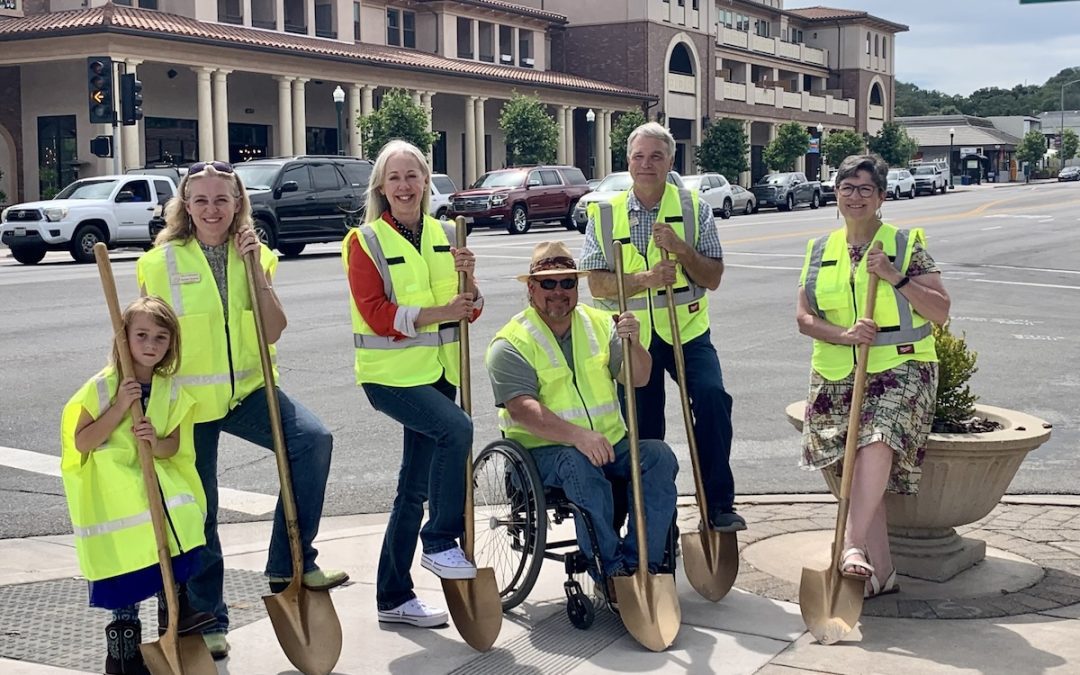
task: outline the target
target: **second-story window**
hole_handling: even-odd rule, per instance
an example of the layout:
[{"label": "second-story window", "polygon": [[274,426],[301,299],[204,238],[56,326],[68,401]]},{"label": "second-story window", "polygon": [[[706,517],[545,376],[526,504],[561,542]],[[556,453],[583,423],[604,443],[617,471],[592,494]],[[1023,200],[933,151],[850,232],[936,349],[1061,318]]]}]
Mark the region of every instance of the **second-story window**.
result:
[{"label": "second-story window", "polygon": [[869,56],[871,53],[871,34],[867,31],[866,38],[866,54]]},{"label": "second-story window", "polygon": [[361,41],[361,6],[360,2],[353,2],[353,25],[354,41]]},{"label": "second-story window", "polygon": [[750,26],[750,17],[745,15],[739,14],[736,17],[736,26],[737,30],[744,32],[749,32]]},{"label": "second-story window", "polygon": [[874,56],[880,56],[879,36],[875,34],[874,39]]},{"label": "second-story window", "polygon": [[387,8],[387,44],[393,46],[401,46],[409,48],[416,48],[415,23],[415,13],[396,9]]},{"label": "second-story window", "polygon": [[519,59],[519,65],[523,67],[530,68],[534,68],[534,61],[532,47],[532,39],[533,35],[532,31],[526,30],[519,30],[519,37],[518,49]]},{"label": "second-story window", "polygon": [[881,40],[881,55],[883,60],[887,60],[887,37],[883,36]]},{"label": "second-story window", "polygon": [[500,25],[498,29],[499,33],[499,58],[498,62],[503,65],[513,65],[513,28],[505,25]]},{"label": "second-story window", "polygon": [[470,59],[474,58],[472,51],[472,20],[462,17],[457,17],[457,58]]},{"label": "second-story window", "polygon": [[789,27],[790,42],[798,44],[802,43],[804,39],[804,35],[802,30],[793,27]]},{"label": "second-story window", "polygon": [[760,19],[755,21],[755,31],[758,36],[765,37],[769,37],[770,31],[770,23],[766,20],[762,20]]}]

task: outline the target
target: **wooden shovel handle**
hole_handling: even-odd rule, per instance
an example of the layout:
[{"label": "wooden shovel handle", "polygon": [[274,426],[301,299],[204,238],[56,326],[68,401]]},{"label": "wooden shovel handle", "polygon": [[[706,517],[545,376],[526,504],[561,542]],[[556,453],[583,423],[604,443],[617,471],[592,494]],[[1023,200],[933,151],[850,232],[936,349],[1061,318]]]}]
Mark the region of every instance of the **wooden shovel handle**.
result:
[{"label": "wooden shovel handle", "polygon": [[[460,404],[465,413],[471,417],[472,406],[471,389],[471,369],[469,327],[469,318],[464,318],[459,321],[460,385]],[[473,562],[475,530],[474,515],[472,448],[470,447],[466,460],[465,477],[464,529],[462,547],[463,552],[468,561]],[[455,248],[465,248],[467,243],[467,225],[464,217],[458,216],[455,220]],[[458,273],[458,293],[467,293],[467,275],[463,271]]]}]

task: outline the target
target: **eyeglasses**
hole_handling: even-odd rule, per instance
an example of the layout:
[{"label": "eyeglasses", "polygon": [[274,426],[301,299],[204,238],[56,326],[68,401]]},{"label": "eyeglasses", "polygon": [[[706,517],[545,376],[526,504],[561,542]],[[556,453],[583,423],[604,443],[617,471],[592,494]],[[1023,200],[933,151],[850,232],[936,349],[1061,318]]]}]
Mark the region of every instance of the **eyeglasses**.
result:
[{"label": "eyeglasses", "polygon": [[208,166],[212,167],[215,171],[222,173],[231,174],[235,172],[232,165],[226,162],[218,161],[214,160],[209,162],[198,162],[191,165],[188,170],[189,175],[197,174],[205,170]]},{"label": "eyeglasses", "polygon": [[549,291],[554,290],[557,286],[565,290],[573,290],[577,285],[577,277],[558,280],[550,279],[540,279],[536,281],[542,289]]},{"label": "eyeglasses", "polygon": [[840,185],[837,189],[840,195],[847,197],[853,196],[857,190],[860,197],[867,198],[872,197],[878,190],[877,186],[869,184],[854,185],[845,183]]}]

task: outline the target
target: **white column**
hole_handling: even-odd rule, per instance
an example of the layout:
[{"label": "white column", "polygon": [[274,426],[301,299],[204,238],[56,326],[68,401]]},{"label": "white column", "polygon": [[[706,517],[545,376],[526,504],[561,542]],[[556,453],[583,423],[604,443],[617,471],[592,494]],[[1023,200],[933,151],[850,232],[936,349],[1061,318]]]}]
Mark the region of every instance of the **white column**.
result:
[{"label": "white column", "polygon": [[512,28],[512,43],[511,47],[512,63],[511,65],[516,66],[520,65],[519,47],[520,33],[520,29],[516,26]]},{"label": "white column", "polygon": [[603,146],[604,168],[604,175],[611,173],[613,164],[611,154],[612,151],[611,140],[612,111],[608,110],[603,112]]},{"label": "white column", "polygon": [[350,84],[348,94],[348,105],[346,111],[346,116],[345,125],[348,133],[349,143],[349,154],[354,157],[358,157],[362,156],[362,141],[359,127],[357,125],[357,120],[361,113],[361,85],[357,84]]},{"label": "white column", "polygon": [[471,22],[471,41],[472,59],[478,61],[480,57],[479,51],[480,47],[479,32],[479,20],[473,19]]},{"label": "white column", "polygon": [[292,133],[292,115],[291,84],[294,78],[286,76],[277,76],[278,88],[278,114],[277,135],[275,153],[280,156],[288,156],[293,154]]},{"label": "white column", "polygon": [[311,78],[297,78],[293,81],[292,96],[293,122],[293,153],[299,155],[306,154],[306,108],[305,85]]},{"label": "white column", "polygon": [[556,160],[557,164],[566,164],[566,136],[567,132],[566,125],[566,118],[565,114],[567,106],[559,106],[556,110],[556,120],[558,127],[558,134],[557,153]]},{"label": "white column", "polygon": [[242,21],[244,26],[248,27],[252,27],[252,0],[243,0],[242,5]]},{"label": "white column", "polygon": [[[135,125],[125,125],[121,126],[122,165],[124,170],[142,166],[141,156],[142,156],[143,123],[140,119]],[[133,59],[126,59],[126,73],[136,75],[137,66],[141,64],[143,60]]]},{"label": "white column", "polygon": [[214,153],[215,158],[224,161],[229,162],[228,108],[227,87],[227,76],[232,70],[218,69],[213,74],[213,107],[215,148]]},{"label": "white column", "polygon": [[463,187],[470,185],[477,179],[476,162],[476,117],[475,113],[477,96],[469,96],[466,101],[465,108],[465,148],[463,149],[465,158],[465,174],[463,178]]},{"label": "white column", "polygon": [[420,106],[422,105],[421,92],[418,90],[411,90],[410,94],[412,101],[415,105]]},{"label": "white column", "polygon": [[476,112],[476,155],[477,177],[486,172],[487,163],[485,141],[486,132],[485,125],[485,103],[488,97],[478,97],[475,102]]},{"label": "white column", "polygon": [[214,140],[211,75],[214,69],[207,67],[194,67],[197,77],[197,94],[199,154],[198,159],[203,161],[212,160],[214,155]]},{"label": "white column", "polygon": [[376,87],[373,85],[365,85],[361,87],[361,116],[366,116],[371,114],[373,110],[373,93]]},{"label": "white column", "polygon": [[566,118],[566,164],[571,166],[575,165],[575,141],[574,118],[574,112],[575,108],[572,106],[568,106],[565,112]]},{"label": "white column", "polygon": [[[425,127],[429,134],[432,130],[432,119],[433,113],[432,98],[437,92],[425,91],[420,93],[421,105],[425,113],[426,122]],[[433,158],[433,148],[429,147],[427,153],[427,160],[429,168],[432,166]]]},{"label": "white column", "polygon": [[[752,168],[752,124],[751,120],[743,120],[743,128],[747,142],[747,147],[746,158],[747,166]],[[739,179],[740,185],[748,189],[752,180],[752,176],[750,168],[746,169],[748,170],[741,172]]]},{"label": "white column", "polygon": [[315,14],[315,0],[306,0],[305,5],[305,19],[307,30],[307,35],[311,37],[316,37]]},{"label": "white column", "polygon": [[285,21],[284,10],[284,0],[275,3],[275,13],[276,31],[280,33],[284,32]]},{"label": "white column", "polygon": [[603,158],[604,148],[603,136],[604,120],[604,110],[594,109],[595,118],[593,125],[593,134],[594,178],[602,178],[606,176]]}]

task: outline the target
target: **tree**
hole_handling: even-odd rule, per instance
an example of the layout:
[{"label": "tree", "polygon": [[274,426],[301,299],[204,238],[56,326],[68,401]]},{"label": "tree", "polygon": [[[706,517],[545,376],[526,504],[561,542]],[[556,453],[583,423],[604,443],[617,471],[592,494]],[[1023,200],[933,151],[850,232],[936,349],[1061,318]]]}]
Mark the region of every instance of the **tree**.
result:
[{"label": "tree", "polygon": [[1067,128],[1063,131],[1060,153],[1060,157],[1063,163],[1072,159],[1077,156],[1078,146],[1080,143],[1080,138],[1074,130]]},{"label": "tree", "polygon": [[730,181],[737,183],[740,174],[750,168],[746,158],[748,150],[748,140],[741,121],[725,119],[713,123],[705,131],[701,145],[697,149],[697,162],[704,171],[721,173]]},{"label": "tree", "polygon": [[515,92],[502,109],[499,120],[500,127],[506,139],[508,164],[512,166],[526,164],[548,164],[555,161],[559,141],[558,126],[538,98],[519,94]]},{"label": "tree", "polygon": [[374,158],[384,145],[391,140],[400,139],[410,142],[426,154],[436,140],[436,134],[427,130],[427,115],[420,105],[415,103],[408,93],[399,89],[392,89],[383,96],[380,107],[368,115],[359,117],[357,123],[361,131],[364,153],[369,158]]},{"label": "tree", "polygon": [[648,121],[640,109],[635,109],[627,112],[620,114],[613,124],[611,134],[612,169],[616,171],[623,171],[627,169],[627,143],[628,137],[632,131]]},{"label": "tree", "polygon": [[804,125],[798,122],[788,122],[779,126],[776,137],[764,149],[763,158],[768,168],[784,171],[792,171],[796,160],[799,156],[804,156],[809,148],[811,137]]},{"label": "tree", "polygon": [[844,130],[828,134],[822,144],[822,151],[828,164],[833,167],[839,166],[848,156],[861,154],[865,153],[865,141],[863,136],[853,130]]},{"label": "tree", "polygon": [[908,136],[904,128],[895,122],[886,122],[878,133],[868,139],[868,147],[871,152],[879,155],[890,167],[905,167],[918,150],[918,145],[916,141]]},{"label": "tree", "polygon": [[[1021,140],[1016,149],[1016,158],[1018,162],[1027,163],[1032,169],[1040,162],[1044,155],[1047,147],[1045,137],[1040,130],[1032,129]],[[1025,174],[1030,175],[1029,171]]]}]

